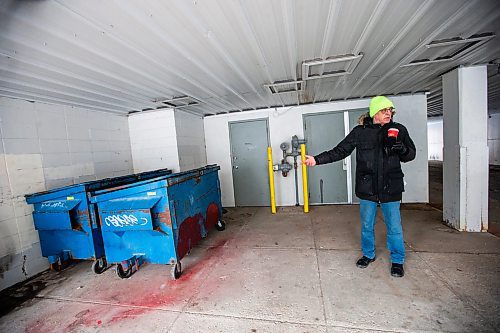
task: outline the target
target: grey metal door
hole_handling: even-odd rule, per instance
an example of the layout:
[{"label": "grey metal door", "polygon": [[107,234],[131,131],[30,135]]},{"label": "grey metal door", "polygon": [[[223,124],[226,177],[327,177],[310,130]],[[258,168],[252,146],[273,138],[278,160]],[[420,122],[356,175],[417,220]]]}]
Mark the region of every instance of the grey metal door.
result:
[{"label": "grey metal door", "polygon": [[[351,168],[352,190],[352,203],[359,203],[359,198],[357,198],[355,194],[356,164],[356,148],[353,153],[351,155]],[[358,125],[358,120],[361,115],[369,111],[369,109],[360,109],[356,110],[351,110],[348,112],[349,116],[349,130],[351,130],[356,126]]]},{"label": "grey metal door", "polygon": [[[344,160],[333,163],[314,167],[308,169],[309,181],[310,204],[335,203],[348,203],[347,182],[347,167]],[[335,147],[345,136],[345,124],[343,111],[334,113],[324,113],[320,114],[304,115],[304,129],[308,155],[315,155]]]},{"label": "grey metal door", "polygon": [[267,119],[262,120],[257,120],[229,123],[233,182],[236,206],[269,206],[270,202],[268,173],[267,148],[269,144],[268,135],[268,128]]}]

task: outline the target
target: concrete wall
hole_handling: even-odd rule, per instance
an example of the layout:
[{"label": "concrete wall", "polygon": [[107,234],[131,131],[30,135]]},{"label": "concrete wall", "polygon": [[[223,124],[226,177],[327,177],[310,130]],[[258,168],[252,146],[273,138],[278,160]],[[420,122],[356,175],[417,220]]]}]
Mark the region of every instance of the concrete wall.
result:
[{"label": "concrete wall", "polygon": [[[207,164],[215,163],[221,166],[220,176],[223,206],[235,206],[230,155],[229,133],[228,122],[235,121],[262,118],[268,118],[269,122],[270,140],[273,151],[273,160],[276,165],[283,156],[278,146],[283,142],[289,142],[294,134],[303,139],[303,115],[309,113],[327,112],[349,110],[368,107],[369,99],[336,102],[253,111],[212,116],[204,118],[205,126],[205,139],[207,150]],[[405,202],[428,202],[427,134],[426,117],[427,110],[425,95],[400,96],[392,99],[398,111],[395,120],[406,125],[417,147],[417,160],[403,165],[407,190],[402,197]],[[278,206],[295,205],[294,177],[283,177],[275,173],[276,200]],[[300,190],[300,199],[303,203],[302,194]],[[313,155],[321,152],[308,152]],[[261,176],[268,178],[267,173]],[[303,177],[300,170],[299,177]]]},{"label": "concrete wall", "polygon": [[177,137],[174,110],[169,109],[153,111],[148,112],[133,114],[129,116],[130,139],[132,151],[134,171],[141,172],[164,168],[168,168],[176,172],[180,170],[178,149],[177,148]]},{"label": "concrete wall", "polygon": [[500,111],[496,113],[490,113],[490,116],[488,120],[488,136],[489,158],[489,164],[500,165]]},{"label": "concrete wall", "polygon": [[428,137],[428,160],[436,160],[443,161],[443,117],[433,117],[428,119],[427,123]]},{"label": "concrete wall", "polygon": [[23,195],[90,180],[126,174],[132,172],[132,164],[127,117],[63,106],[34,103],[19,100],[0,98],[0,237],[0,290],[48,268],[48,262],[42,256],[37,232],[34,228],[32,217],[32,206],[25,203]]},{"label": "concrete wall", "polygon": [[207,163],[206,156],[205,141],[203,117],[194,115],[181,111],[175,111],[175,125],[176,129],[180,171],[184,171],[205,166]]}]

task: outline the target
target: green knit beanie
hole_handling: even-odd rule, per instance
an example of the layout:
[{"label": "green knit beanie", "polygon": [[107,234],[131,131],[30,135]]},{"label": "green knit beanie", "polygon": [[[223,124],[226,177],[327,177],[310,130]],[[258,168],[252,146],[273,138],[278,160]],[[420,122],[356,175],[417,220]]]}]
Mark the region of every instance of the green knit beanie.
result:
[{"label": "green knit beanie", "polygon": [[394,108],[394,106],[391,100],[384,96],[376,96],[371,99],[369,108],[370,110],[369,114],[372,119],[376,113],[383,109],[388,108]]}]

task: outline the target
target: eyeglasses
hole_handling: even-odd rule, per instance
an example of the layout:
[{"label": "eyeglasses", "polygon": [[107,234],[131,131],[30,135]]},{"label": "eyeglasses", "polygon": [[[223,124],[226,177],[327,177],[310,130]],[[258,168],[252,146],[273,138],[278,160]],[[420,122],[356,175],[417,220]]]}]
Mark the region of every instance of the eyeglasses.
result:
[{"label": "eyeglasses", "polygon": [[394,108],[387,108],[379,110],[379,112],[384,113],[392,113],[390,114],[394,113]]}]

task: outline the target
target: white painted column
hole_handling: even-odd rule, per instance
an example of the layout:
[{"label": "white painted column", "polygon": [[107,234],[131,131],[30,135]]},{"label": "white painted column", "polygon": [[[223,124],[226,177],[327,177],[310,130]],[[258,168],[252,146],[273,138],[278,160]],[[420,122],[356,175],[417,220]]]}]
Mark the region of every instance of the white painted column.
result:
[{"label": "white painted column", "polygon": [[458,68],[444,75],[442,79],[443,93],[443,128],[444,150],[443,179],[443,220],[457,230],[478,232],[487,230],[488,226],[488,158],[487,135],[487,66],[475,66],[464,68]]}]

